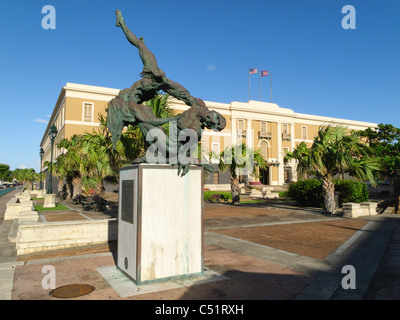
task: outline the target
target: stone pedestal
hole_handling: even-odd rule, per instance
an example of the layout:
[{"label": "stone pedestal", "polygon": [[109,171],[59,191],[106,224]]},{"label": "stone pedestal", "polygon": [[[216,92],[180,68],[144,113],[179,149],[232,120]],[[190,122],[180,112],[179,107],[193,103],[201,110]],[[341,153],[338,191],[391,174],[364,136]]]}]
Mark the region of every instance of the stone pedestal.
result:
[{"label": "stone pedestal", "polygon": [[21,206],[21,212],[24,211],[32,211],[34,210],[33,201],[31,200],[20,200]]},{"label": "stone pedestal", "polygon": [[192,166],[188,173],[183,177],[178,176],[177,166],[141,164],[128,167],[124,167],[120,171],[118,226],[118,253],[117,266],[137,284],[168,280],[172,278],[186,277],[203,273],[203,176],[202,167]]},{"label": "stone pedestal", "polygon": [[31,200],[31,196],[29,192],[29,190],[25,190],[25,191],[21,193],[18,193],[14,196],[17,198],[21,201],[27,201]]},{"label": "stone pedestal", "polygon": [[54,194],[48,194],[44,195],[44,203],[43,207],[45,208],[49,208],[57,206],[56,205],[56,195]]},{"label": "stone pedestal", "polygon": [[376,208],[377,210],[377,203],[369,202],[365,202],[360,204],[358,203],[344,203],[343,206],[343,216],[345,217],[356,218],[361,216],[376,215],[377,213]]},{"label": "stone pedestal", "polygon": [[36,193],[36,197],[39,198],[44,198],[45,193],[44,190],[37,190]]},{"label": "stone pedestal", "polygon": [[360,209],[360,204],[358,203],[344,203],[343,206],[343,217],[346,217],[355,218],[361,215],[359,213]]},{"label": "stone pedestal", "polygon": [[16,197],[14,197],[9,200],[6,205],[6,210],[4,216],[4,220],[13,220],[18,218],[18,215],[21,210],[21,204],[18,198]]},{"label": "stone pedestal", "polygon": [[373,202],[364,202],[362,203],[361,204],[361,208],[363,208],[363,211],[364,215],[377,215],[377,203]]}]

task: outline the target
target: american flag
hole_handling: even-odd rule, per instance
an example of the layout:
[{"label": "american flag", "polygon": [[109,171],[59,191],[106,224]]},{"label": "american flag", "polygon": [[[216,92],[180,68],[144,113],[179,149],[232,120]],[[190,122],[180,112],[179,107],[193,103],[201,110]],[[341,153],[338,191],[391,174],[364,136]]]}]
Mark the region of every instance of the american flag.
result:
[{"label": "american flag", "polygon": [[263,76],[268,76],[269,75],[268,71],[260,71],[260,75]]},{"label": "american flag", "polygon": [[259,71],[257,69],[249,69],[249,74],[255,74]]}]

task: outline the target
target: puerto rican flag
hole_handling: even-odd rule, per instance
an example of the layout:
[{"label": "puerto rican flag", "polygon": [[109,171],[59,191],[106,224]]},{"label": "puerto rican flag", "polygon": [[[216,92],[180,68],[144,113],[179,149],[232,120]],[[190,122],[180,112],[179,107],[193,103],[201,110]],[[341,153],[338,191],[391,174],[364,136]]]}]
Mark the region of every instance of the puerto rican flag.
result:
[{"label": "puerto rican flag", "polygon": [[269,72],[267,71],[260,71],[260,75],[263,76],[268,76],[269,74]]},{"label": "puerto rican flag", "polygon": [[258,70],[253,68],[254,69],[249,69],[249,74],[255,74],[259,71]]}]

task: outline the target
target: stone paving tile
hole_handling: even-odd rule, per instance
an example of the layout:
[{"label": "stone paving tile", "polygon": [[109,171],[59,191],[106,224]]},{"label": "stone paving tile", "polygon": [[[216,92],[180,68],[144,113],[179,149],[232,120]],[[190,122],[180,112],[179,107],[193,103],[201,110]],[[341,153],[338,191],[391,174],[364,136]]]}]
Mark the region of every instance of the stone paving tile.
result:
[{"label": "stone paving tile", "polygon": [[306,256],[317,259],[323,260],[333,252],[345,241],[366,224],[366,221],[360,220],[342,219],[338,220],[321,222],[305,222],[300,225],[296,224],[275,225],[269,226],[241,228],[235,228],[220,230],[213,230],[213,232],[275,248]]},{"label": "stone paving tile", "polygon": [[218,271],[223,275],[233,280],[230,281],[223,281],[211,283],[212,286],[222,290],[233,299],[239,298],[256,299],[291,299],[296,295],[313,280],[313,277],[299,273],[283,266],[235,252],[216,246],[208,246],[205,255],[205,265],[211,269]]}]

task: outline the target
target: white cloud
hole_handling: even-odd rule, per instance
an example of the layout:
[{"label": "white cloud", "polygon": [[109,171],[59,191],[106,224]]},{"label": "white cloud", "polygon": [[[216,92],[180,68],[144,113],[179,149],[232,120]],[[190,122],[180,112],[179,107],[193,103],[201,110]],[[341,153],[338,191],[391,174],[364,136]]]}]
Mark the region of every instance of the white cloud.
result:
[{"label": "white cloud", "polygon": [[208,64],[206,68],[207,71],[213,71],[217,69],[217,66],[216,65]]},{"label": "white cloud", "polygon": [[17,167],[19,169],[24,169],[28,168],[24,165],[22,164]]},{"label": "white cloud", "polygon": [[48,120],[42,119],[36,119],[33,121],[40,123],[48,124]]}]

